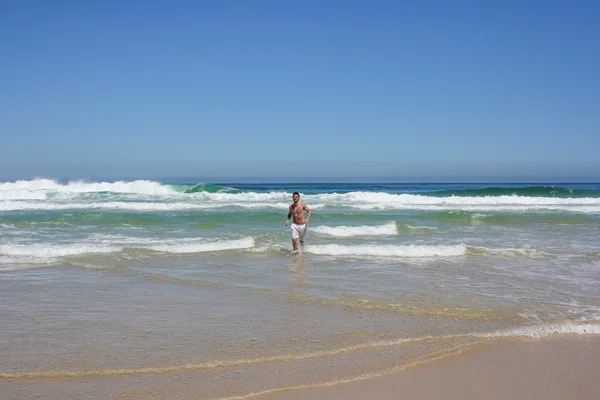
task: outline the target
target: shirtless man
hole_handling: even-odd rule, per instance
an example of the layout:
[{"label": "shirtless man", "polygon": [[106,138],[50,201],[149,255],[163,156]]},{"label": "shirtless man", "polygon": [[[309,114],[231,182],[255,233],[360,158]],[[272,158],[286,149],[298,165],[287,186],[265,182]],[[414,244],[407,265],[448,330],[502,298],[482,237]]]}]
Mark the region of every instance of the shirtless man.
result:
[{"label": "shirtless man", "polygon": [[[312,213],[308,206],[303,202],[299,201],[300,197],[299,192],[293,192],[293,204],[289,206],[289,211],[285,223],[286,227],[291,217],[293,217],[293,222],[290,228],[294,252],[299,252],[297,240],[300,239],[300,244],[304,246],[304,239],[306,232],[306,226],[308,223]],[[304,210],[308,213],[306,220],[304,217]]]}]

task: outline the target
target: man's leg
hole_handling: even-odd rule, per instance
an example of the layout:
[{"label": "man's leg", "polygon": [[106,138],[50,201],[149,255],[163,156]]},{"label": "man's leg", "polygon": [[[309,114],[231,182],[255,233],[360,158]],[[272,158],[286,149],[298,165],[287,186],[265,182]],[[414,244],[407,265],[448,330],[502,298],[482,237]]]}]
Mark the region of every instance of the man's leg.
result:
[{"label": "man's leg", "polygon": [[294,251],[298,251],[298,247],[297,240],[299,236],[298,232],[297,231],[297,226],[294,224],[292,224],[290,228],[291,232],[291,233],[293,248]]},{"label": "man's leg", "polygon": [[300,226],[296,225],[297,224],[292,224],[290,228],[291,232],[292,241],[294,253],[299,251],[298,246],[298,239],[299,237],[301,241],[303,240],[302,233]]},{"label": "man's leg", "polygon": [[304,246],[304,240],[306,232],[306,224],[300,233],[299,237],[300,241],[300,245],[303,246]]}]

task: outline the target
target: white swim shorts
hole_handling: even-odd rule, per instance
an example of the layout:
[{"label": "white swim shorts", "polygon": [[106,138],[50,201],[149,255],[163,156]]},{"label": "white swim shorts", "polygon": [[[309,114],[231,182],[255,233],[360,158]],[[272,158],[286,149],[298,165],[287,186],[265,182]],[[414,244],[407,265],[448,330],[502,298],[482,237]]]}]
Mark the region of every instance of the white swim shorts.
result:
[{"label": "white swim shorts", "polygon": [[306,224],[298,224],[292,223],[290,228],[291,232],[291,235],[292,239],[296,239],[300,238],[302,242],[303,241],[306,233]]}]

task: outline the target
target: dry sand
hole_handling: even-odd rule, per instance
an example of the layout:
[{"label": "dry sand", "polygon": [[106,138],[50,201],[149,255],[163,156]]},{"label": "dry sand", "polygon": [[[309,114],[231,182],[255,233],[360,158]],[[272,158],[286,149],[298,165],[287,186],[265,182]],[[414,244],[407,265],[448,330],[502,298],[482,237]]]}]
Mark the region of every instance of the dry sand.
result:
[{"label": "dry sand", "polygon": [[346,400],[361,399],[389,399],[454,400],[458,399],[511,400],[565,400],[569,399],[588,400],[600,400],[600,338],[577,336],[501,343],[477,348],[469,352],[381,377],[330,386],[279,392],[253,398],[259,400],[342,399]]}]

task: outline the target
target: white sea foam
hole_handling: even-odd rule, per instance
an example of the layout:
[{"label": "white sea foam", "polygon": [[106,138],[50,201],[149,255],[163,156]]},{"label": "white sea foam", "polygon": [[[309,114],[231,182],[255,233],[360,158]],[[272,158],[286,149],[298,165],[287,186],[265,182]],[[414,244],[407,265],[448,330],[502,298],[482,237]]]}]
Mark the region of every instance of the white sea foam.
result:
[{"label": "white sea foam", "polygon": [[46,261],[42,261],[38,259],[32,262],[28,262],[19,257],[0,256],[0,271],[6,272],[13,271],[19,271],[32,268],[38,268],[45,265],[42,264],[53,264],[55,260]]},{"label": "white sea foam", "polygon": [[51,244],[34,244],[30,245],[15,244],[11,245],[0,245],[0,254],[4,255],[13,256],[44,258],[52,258],[91,253],[108,253],[121,250],[120,248],[112,245],[98,244],[71,244],[67,245]]},{"label": "white sea foam", "polygon": [[219,239],[215,240],[192,238],[170,239],[151,239],[124,237],[117,235],[92,235],[92,239],[97,241],[86,244],[79,243],[67,244],[33,244],[25,245],[21,244],[5,245],[0,245],[0,262],[7,264],[36,264],[53,263],[61,258],[88,254],[115,253],[123,251],[125,248],[150,250],[168,253],[195,253],[239,249],[246,249],[254,247],[255,243],[253,237],[246,237],[239,239]]},{"label": "white sea foam", "polygon": [[542,258],[546,257],[553,256],[553,254],[545,252],[541,250],[533,248],[497,248],[475,247],[469,247],[469,250],[474,253],[483,253],[506,256],[509,257],[521,257],[538,258]]},{"label": "white sea foam", "polygon": [[305,251],[313,254],[339,256],[371,256],[394,257],[416,258],[429,257],[442,257],[461,256],[466,254],[467,248],[464,244],[431,246],[409,245],[347,245],[330,244],[326,245],[311,245],[306,247]]},{"label": "white sea foam", "polygon": [[304,197],[320,202],[324,202],[330,204],[360,204],[367,205],[371,204],[388,205],[393,207],[397,205],[407,206],[412,205],[486,205],[549,205],[588,204],[600,205],[600,199],[596,198],[558,198],[548,197],[506,196],[477,196],[473,197],[465,196],[454,196],[442,197],[407,194],[393,194],[382,192],[351,192],[344,194],[321,194]]},{"label": "white sea foam", "polygon": [[[202,191],[193,193],[178,192],[170,185],[164,185],[159,182],[145,180],[106,182],[95,182],[73,181],[63,184],[47,179],[36,179],[27,181],[6,182],[0,183],[0,200],[17,200],[21,199],[34,200],[45,200],[45,192],[68,193],[93,193],[98,192],[139,194],[150,195],[182,195],[199,200],[204,200],[216,203],[280,203],[287,207],[291,198],[291,193],[282,191],[262,192],[249,192],[231,193],[217,192],[211,193]],[[308,203],[354,207],[376,207],[393,209],[420,206],[436,206],[440,207],[463,206],[556,206],[575,205],[600,207],[600,198],[571,198],[533,197],[512,195],[496,196],[453,196],[441,197],[410,194],[394,194],[382,192],[365,192],[359,191],[346,193],[330,193],[303,195],[303,200]]]},{"label": "white sea foam", "polygon": [[414,226],[406,224],[405,226],[409,229],[412,230],[437,230],[440,228],[428,226]]},{"label": "white sea foam", "polygon": [[[265,209],[286,210],[288,205],[284,203],[255,203],[247,202],[225,203],[180,202],[115,202],[67,203],[48,201],[44,202],[34,201],[0,201],[0,211],[55,210],[84,209],[103,209],[145,211],[163,211],[202,210],[229,208],[252,209]],[[498,212],[551,211],[570,212],[590,214],[600,214],[600,205],[596,206],[567,205],[559,206],[495,206],[491,205],[485,206],[447,206],[403,205],[397,204],[393,205],[373,204],[368,205],[354,204],[346,207],[368,211],[373,210],[415,210],[438,211],[487,211]],[[330,205],[324,204],[310,205],[311,209],[325,209]]]},{"label": "white sea foam", "polygon": [[95,209],[118,210],[147,211],[173,211],[196,210],[230,208],[256,209],[273,208],[280,210],[288,208],[286,204],[245,203],[209,203],[187,202],[99,202],[85,203],[37,202],[12,201],[0,202],[0,211],[10,211],[25,210],[29,211],[40,210],[58,210]]},{"label": "white sea foam", "polygon": [[76,193],[95,192],[133,193],[148,194],[174,194],[174,190],[157,182],[145,180],[106,182],[96,182],[72,181],[65,184],[57,183],[56,181],[47,179],[35,179],[28,181],[21,181],[0,183],[0,197],[3,192],[18,191],[26,192],[27,191],[43,191],[66,192]]},{"label": "white sea foam", "polygon": [[16,189],[14,190],[0,190],[0,201],[3,200],[42,200],[46,199],[46,191],[35,191],[23,189]]},{"label": "white sea foam", "polygon": [[521,205],[517,204],[511,205],[498,205],[492,204],[471,205],[451,204],[430,205],[414,204],[355,204],[352,208],[368,211],[377,210],[412,210],[435,211],[457,211],[480,212],[527,212],[545,211],[570,212],[588,214],[600,214],[600,202],[589,206],[578,204],[567,205],[557,204],[543,204]]},{"label": "white sea foam", "polygon": [[60,210],[83,209],[97,209],[147,211],[173,211],[199,209],[208,208],[207,205],[188,203],[147,202],[109,202],[77,203],[41,202],[8,201],[6,202],[0,202],[0,210],[5,211],[28,210]]},{"label": "white sea foam", "polygon": [[253,237],[247,237],[235,240],[223,240],[189,243],[168,243],[157,245],[153,245],[145,247],[152,250],[171,253],[195,253],[216,251],[240,249],[245,249],[254,247],[255,243]]},{"label": "white sea foam", "polygon": [[43,264],[56,262],[59,258],[84,254],[108,253],[120,251],[121,247],[103,244],[71,244],[67,245],[53,244],[34,244],[28,245],[14,244],[12,245],[0,245],[0,262],[8,264]]},{"label": "white sea foam", "polygon": [[539,197],[509,196],[463,197],[457,196],[441,197],[406,194],[392,194],[380,192],[352,192],[344,194],[320,194],[312,196],[305,196],[305,200],[322,203],[329,205],[335,205],[363,210],[420,210],[437,211],[460,210],[477,212],[494,211],[514,211],[535,210],[566,211],[586,213],[600,213],[600,198],[561,198]]},{"label": "white sea foam", "polygon": [[367,236],[377,236],[394,235],[398,234],[397,226],[395,221],[391,221],[386,224],[374,226],[338,226],[334,227],[326,226],[322,226],[310,227],[310,231],[331,236],[338,237]]},{"label": "white sea foam", "polygon": [[[176,190],[172,186],[145,180],[109,182],[94,182],[74,181],[64,184],[45,179],[0,183],[0,211],[29,210],[92,209],[98,208],[111,209],[154,211],[170,211],[229,207],[247,209],[286,209],[291,199],[291,193],[281,191],[263,192],[216,193],[204,192],[186,193]],[[498,196],[453,196],[441,197],[410,194],[393,194],[382,192],[351,192],[348,193],[303,194],[302,199],[314,209],[335,207],[369,211],[374,210],[408,210],[485,212],[492,211],[510,212],[517,211],[553,211],[587,213],[600,213],[600,198],[570,198],[532,197],[512,195]]]},{"label": "white sea foam", "polygon": [[578,334],[582,335],[589,334],[600,334],[600,324],[564,322],[565,323],[539,325],[527,327],[522,327],[506,330],[477,334],[473,335],[480,337],[519,337],[540,338],[553,335],[562,334]]},{"label": "white sea foam", "polygon": [[198,192],[193,194],[197,197],[203,198],[215,202],[235,203],[240,202],[285,202],[286,208],[291,202],[291,194],[289,193],[277,191],[271,192],[253,192],[231,193],[213,192],[215,193],[203,192]]}]

